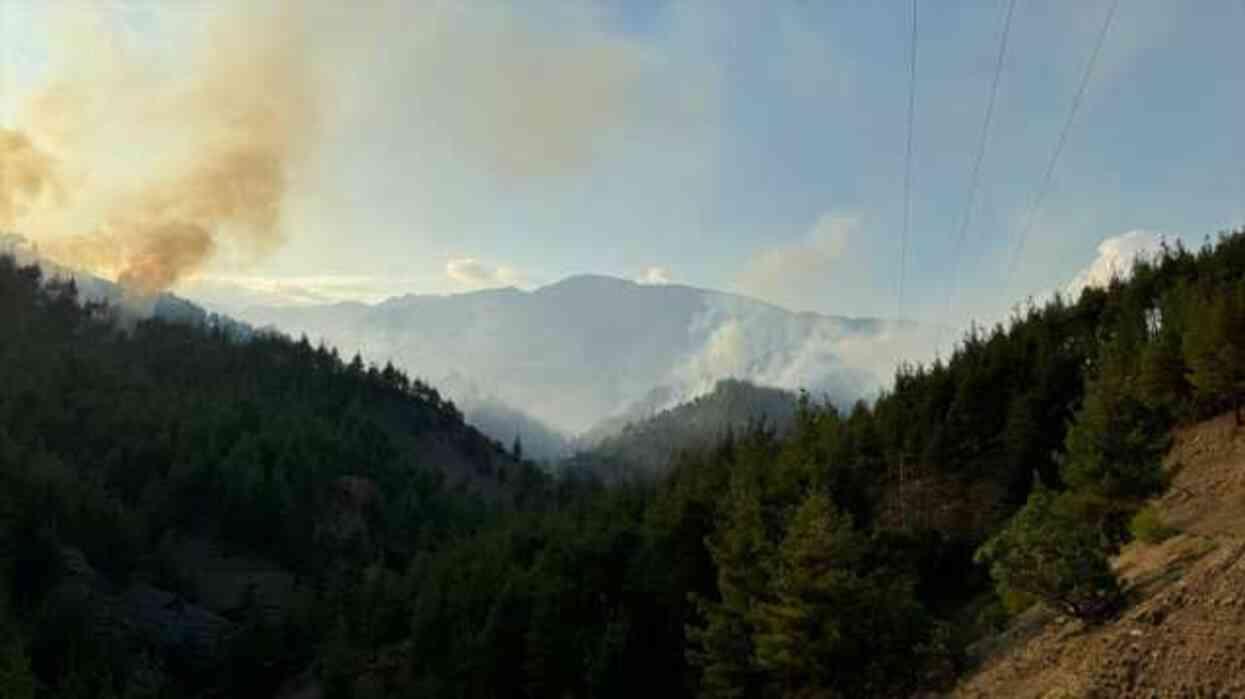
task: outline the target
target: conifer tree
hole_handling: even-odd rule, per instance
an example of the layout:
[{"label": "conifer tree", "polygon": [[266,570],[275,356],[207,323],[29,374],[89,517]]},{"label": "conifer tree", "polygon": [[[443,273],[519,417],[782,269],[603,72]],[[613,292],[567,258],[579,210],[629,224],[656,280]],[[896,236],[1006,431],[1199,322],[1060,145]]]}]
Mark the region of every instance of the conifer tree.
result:
[{"label": "conifer tree", "polygon": [[728,699],[756,696],[760,690],[762,676],[754,661],[752,608],[755,602],[764,592],[768,584],[767,573],[771,547],[766,539],[760,504],[755,487],[745,487],[737,478],[726,498],[723,518],[716,532],[706,541],[716,566],[719,600],[697,600],[705,623],[702,628],[689,629],[689,661],[701,670],[701,696]]},{"label": "conifer tree", "polygon": [[852,655],[852,633],[845,628],[865,595],[864,582],[855,572],[865,551],[863,541],[853,528],[850,519],[836,510],[830,498],[820,493],[812,493],[803,501],[792,517],[777,556],[779,571],[773,586],[772,600],[757,606],[757,630],[754,636],[758,665],[769,673],[784,696],[800,691],[816,696],[829,692],[845,657]]},{"label": "conifer tree", "polygon": [[1161,457],[1167,446],[1166,424],[1161,415],[1140,398],[1131,357],[1109,347],[1103,350],[1104,355],[1098,375],[1088,381],[1083,404],[1069,430],[1066,443],[1067,453],[1062,475],[1066,483],[1073,489],[1088,491],[1113,499],[1141,499],[1157,493],[1162,488]]},{"label": "conifer tree", "polygon": [[1201,405],[1214,409],[1229,407],[1233,409],[1237,426],[1244,424],[1245,418],[1242,414],[1242,398],[1245,393],[1245,285],[1239,284],[1226,293],[1205,296],[1196,300],[1189,311],[1190,319],[1183,340],[1184,356],[1191,370],[1189,379],[1195,390],[1195,396]]},{"label": "conifer tree", "polygon": [[1108,615],[1118,606],[1120,590],[1094,527],[1062,508],[1055,493],[1039,485],[1031,495],[1027,503],[1000,533],[996,535],[978,550],[975,560],[988,565],[1001,594],[1020,592],[1034,596],[1056,610],[1078,618],[1096,620]]}]

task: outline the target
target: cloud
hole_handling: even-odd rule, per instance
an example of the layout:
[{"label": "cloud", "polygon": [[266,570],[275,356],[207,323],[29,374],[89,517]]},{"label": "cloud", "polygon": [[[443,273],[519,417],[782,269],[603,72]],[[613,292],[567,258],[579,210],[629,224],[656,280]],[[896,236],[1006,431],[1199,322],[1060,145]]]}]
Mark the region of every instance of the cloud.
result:
[{"label": "cloud", "polygon": [[660,266],[650,266],[644,270],[642,274],[635,279],[637,283],[645,285],[666,285],[670,284],[672,278],[670,272],[667,268]]},{"label": "cloud", "polygon": [[802,239],[762,250],[749,259],[735,286],[745,293],[797,310],[806,310],[810,302],[826,295],[831,275],[838,267],[859,228],[858,216],[827,213],[822,215]]},{"label": "cloud", "polygon": [[202,275],[180,282],[174,289],[177,293],[216,310],[235,312],[258,306],[282,307],[319,305],[346,302],[375,303],[394,296],[412,287],[416,280],[362,275],[311,275],[280,277],[269,277],[254,275]]},{"label": "cloud", "polygon": [[474,258],[458,258],[449,260],[445,267],[445,273],[448,278],[461,287],[481,289],[514,286],[521,284],[524,280],[524,276],[514,268],[506,265],[496,265],[480,261]]},{"label": "cloud", "polygon": [[1080,271],[1065,288],[1069,294],[1078,295],[1085,287],[1102,287],[1107,285],[1115,278],[1126,278],[1131,272],[1132,266],[1137,259],[1152,256],[1160,251],[1162,245],[1167,238],[1164,234],[1142,230],[1133,230],[1122,234],[1104,239],[1097,247],[1098,255],[1090,265]]}]

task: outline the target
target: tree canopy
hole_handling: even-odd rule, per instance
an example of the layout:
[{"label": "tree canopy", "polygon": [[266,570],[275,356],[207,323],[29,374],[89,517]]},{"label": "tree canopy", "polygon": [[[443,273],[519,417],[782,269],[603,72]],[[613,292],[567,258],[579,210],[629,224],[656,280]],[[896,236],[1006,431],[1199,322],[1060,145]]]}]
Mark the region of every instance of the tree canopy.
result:
[{"label": "tree canopy", "polygon": [[[1106,557],[1131,536],[1145,500],[1165,487],[1161,461],[1171,426],[1238,407],[1245,392],[1245,235],[1238,232],[1194,252],[1176,246],[1138,263],[1127,279],[1019,309],[1005,324],[971,330],[947,358],[901,368],[884,396],[846,410],[801,399],[783,433],[757,420],[670,454],[658,478],[605,484],[576,468],[555,477],[524,461],[519,439],[507,448],[481,437],[435,389],[398,371],[270,333],[243,337],[214,321],[118,323],[112,308],[79,302],[72,286],[0,257],[0,477],[0,689],[14,696],[236,696],[314,681],[330,696],[568,697],[695,696],[715,697],[896,696],[945,688],[965,665],[965,647],[997,627],[1007,597],[1030,596],[1063,612],[1095,620],[1114,611],[1121,597]],[[201,580],[205,566],[185,565],[187,542],[206,541],[216,559],[256,569],[229,603]],[[221,647],[166,643],[165,630],[191,640],[220,627]],[[103,610],[127,623],[99,626]]]}]

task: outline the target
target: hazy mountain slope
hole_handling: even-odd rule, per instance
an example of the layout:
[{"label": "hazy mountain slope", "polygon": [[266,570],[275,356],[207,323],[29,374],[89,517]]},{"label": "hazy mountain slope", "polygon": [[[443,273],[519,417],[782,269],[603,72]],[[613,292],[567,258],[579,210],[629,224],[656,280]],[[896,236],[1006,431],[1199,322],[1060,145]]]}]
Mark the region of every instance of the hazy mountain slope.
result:
[{"label": "hazy mountain slope", "polygon": [[647,286],[603,276],[578,276],[529,292],[511,288],[447,296],[404,296],[373,305],[351,303],[308,307],[257,307],[242,312],[243,319],[334,343],[345,352],[362,351],[367,357],[389,359],[440,386],[448,376],[469,377],[480,392],[566,432],[579,433],[651,396],[657,388],[665,400],[651,409],[666,408],[709,391],[719,379],[731,377],[783,388],[805,388],[844,403],[869,395],[890,378],[897,358],[927,353],[926,329],[910,324],[792,312],[742,296],[681,286]]},{"label": "hazy mountain slope", "polygon": [[788,391],[753,385],[743,381],[726,379],[719,382],[710,393],[643,419],[628,423],[613,434],[604,436],[570,459],[565,467],[590,472],[608,481],[629,477],[658,475],[667,472],[679,450],[707,448],[716,444],[731,430],[741,430],[751,423],[763,421],[781,434],[790,427],[797,408],[797,397]]},{"label": "hazy mountain slope", "polygon": [[572,450],[571,440],[563,433],[526,413],[496,398],[482,393],[475,384],[450,377],[439,384],[439,389],[454,397],[454,402],[463,413],[465,420],[485,434],[499,441],[508,449],[513,449],[515,439],[520,441],[523,458],[546,462],[554,462],[568,456]]}]

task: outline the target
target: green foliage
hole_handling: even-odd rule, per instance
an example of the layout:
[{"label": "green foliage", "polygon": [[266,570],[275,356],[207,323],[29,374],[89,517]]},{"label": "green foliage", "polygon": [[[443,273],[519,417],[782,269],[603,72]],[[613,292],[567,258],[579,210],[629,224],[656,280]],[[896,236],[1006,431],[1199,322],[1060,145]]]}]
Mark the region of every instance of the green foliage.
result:
[{"label": "green foliage", "polygon": [[1129,530],[1133,537],[1148,544],[1158,544],[1177,534],[1177,530],[1164,523],[1157,509],[1150,504],[1138,510],[1129,522]]},{"label": "green foliage", "polygon": [[1034,594],[1020,590],[1007,588],[1000,591],[1001,602],[1004,610],[1008,615],[1015,616],[1029,609],[1035,604],[1039,602],[1039,598]]},{"label": "green foliage", "polygon": [[700,599],[701,612],[705,619],[704,627],[691,632],[689,659],[702,670],[702,694],[711,697],[756,696],[763,678],[754,661],[753,606],[768,588],[772,547],[765,530],[758,489],[744,485],[738,478],[722,504],[722,521],[708,544],[717,573],[717,601]]},{"label": "green foliage", "polygon": [[1031,595],[1060,612],[1085,620],[1099,620],[1114,612],[1120,601],[1120,589],[1095,530],[1080,518],[1060,507],[1056,494],[1039,488],[1005,528],[986,543],[978,552],[978,560],[988,565],[1004,600],[1016,593]]},{"label": "green foliage", "polygon": [[1068,433],[1066,458],[1062,473],[1064,482],[1073,489],[1091,492],[1109,499],[1139,500],[1159,492],[1163,486],[1161,459],[1169,444],[1167,425],[1160,415],[1134,392],[1135,381],[1116,354],[1111,353],[1097,376],[1089,381],[1083,405]]},{"label": "green foliage", "polygon": [[1245,297],[1245,286],[1238,283],[1233,289],[1211,293],[1192,295],[1189,313],[1191,317],[1183,339],[1184,354],[1191,372],[1189,376],[1198,405],[1204,409],[1217,410],[1227,407],[1233,408],[1238,426],[1242,424],[1241,402],[1245,392]]},{"label": "green foliage", "polygon": [[[11,257],[0,256],[0,413],[0,606],[14,610],[27,642],[4,646],[5,683],[29,669],[61,695],[93,696],[126,690],[129,677],[147,664],[136,639],[108,637],[83,620],[92,617],[64,602],[65,557],[84,561],[83,584],[121,592],[140,579],[181,584],[158,545],[173,533],[207,538],[228,551],[260,556],[312,581],[308,588],[332,590],[331,577],[355,555],[397,566],[430,543],[478,525],[482,515],[467,490],[486,489],[498,493],[490,509],[503,509],[506,492],[486,474],[510,460],[502,449],[465,424],[457,410],[430,387],[388,367],[385,371],[346,367],[331,351],[270,334],[242,334],[240,326],[205,317],[181,324],[149,319],[118,325],[114,309],[79,302],[74,283],[43,279],[37,268],[16,267]],[[242,632],[227,672],[193,681],[229,694],[227,682],[250,687],[265,684],[290,664],[306,663],[315,644],[281,637],[282,620],[254,623],[245,609],[227,611]],[[323,533],[340,517],[331,501],[345,475],[376,488],[375,504],[359,515],[367,544],[351,554],[327,544]],[[393,612],[394,586],[368,578],[360,593],[339,589],[330,596],[351,600],[364,595],[371,605],[359,623],[359,645],[393,642],[400,634],[377,619],[405,619],[406,611]],[[447,463],[429,462],[424,455],[435,442]],[[459,493],[444,487],[447,474],[464,485]],[[184,680],[194,673],[169,664]],[[313,635],[324,632],[311,623],[302,630]]]},{"label": "green foliage", "polygon": [[4,620],[0,618],[0,695],[8,699],[32,699],[35,695],[35,681],[25,649],[15,632]]},{"label": "green foliage", "polygon": [[864,565],[870,543],[856,532],[849,519],[837,511],[828,497],[814,493],[807,497],[790,520],[780,548],[776,575],[763,601],[756,605],[754,638],[757,666],[766,673],[768,686],[774,695],[855,696],[889,694],[913,681],[912,670],[922,662],[921,654],[902,660],[887,651],[891,647],[909,647],[916,651],[923,643],[934,640],[924,611],[914,598],[911,581],[902,576],[879,574]]},{"label": "green foliage", "polygon": [[[131,685],[137,659],[131,646],[36,611],[67,581],[66,554],[86,558],[110,588],[141,581],[194,593],[160,543],[184,534],[278,565],[298,577],[296,596],[276,620],[256,595],[227,614],[237,633],[220,665],[201,673],[162,658],[168,695],[252,695],[315,666],[329,694],[484,697],[779,696],[899,696],[943,690],[959,667],[964,647],[1037,600],[1079,617],[1101,618],[1119,602],[1119,588],[1105,555],[1131,535],[1149,540],[1156,529],[1142,503],[1164,487],[1160,462],[1171,423],[1230,408],[1240,403],[1245,295],[1245,235],[1237,234],[1194,254],[1177,247],[1136,268],[1131,279],[1018,311],[1006,324],[971,331],[945,361],[900,368],[890,392],[846,411],[729,382],[701,403],[633,428],[631,437],[650,435],[640,482],[622,478],[607,486],[576,467],[553,479],[509,449],[483,438],[434,389],[392,368],[342,361],[335,351],[206,319],[190,325],[148,321],[117,327],[112,309],[77,303],[72,284],[53,283],[0,257],[0,596],[15,612],[13,640],[0,646],[0,689],[23,693],[28,681],[64,696],[119,695]],[[772,397],[776,421],[743,420]]]},{"label": "green foliage", "polygon": [[596,475],[609,482],[639,477],[652,478],[668,473],[681,451],[709,449],[731,431],[746,431],[762,424],[785,433],[793,422],[798,405],[798,398],[789,392],[774,388],[758,386],[736,379],[722,379],[716,383],[712,391],[688,402],[643,418],[627,422],[625,417],[613,419],[583,436],[583,441],[593,446],[570,459],[570,466]]}]

